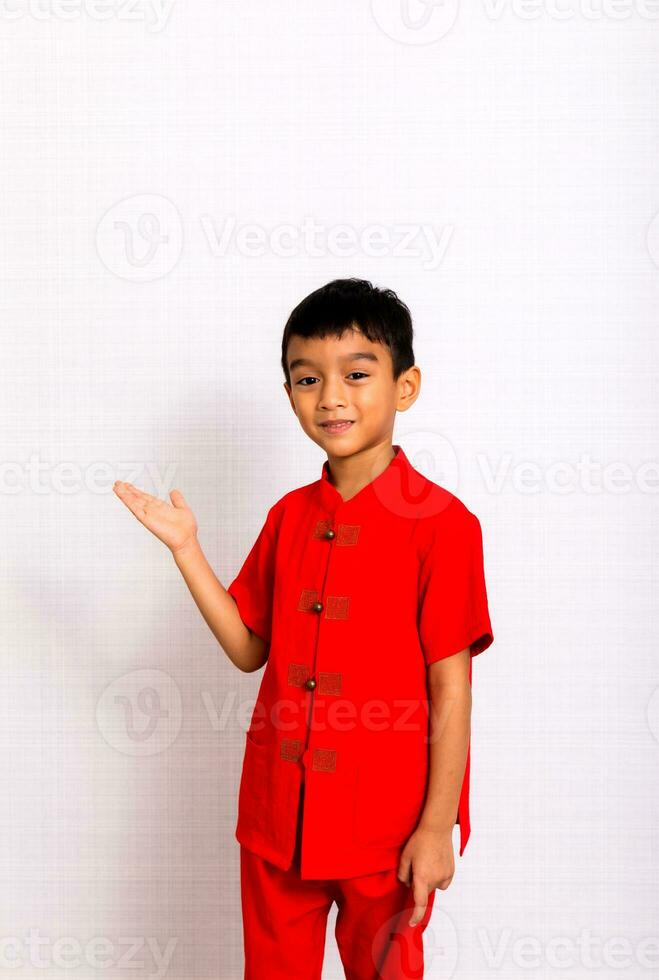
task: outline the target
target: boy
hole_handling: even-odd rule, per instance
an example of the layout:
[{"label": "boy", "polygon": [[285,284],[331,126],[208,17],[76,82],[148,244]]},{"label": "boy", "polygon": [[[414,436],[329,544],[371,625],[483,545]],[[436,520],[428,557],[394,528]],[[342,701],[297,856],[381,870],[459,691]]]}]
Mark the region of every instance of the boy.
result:
[{"label": "boy", "polygon": [[116,491],[136,516],[169,546],[204,618],[233,663],[246,672],[265,668],[245,742],[236,831],[240,854],[246,980],[320,980],[327,914],[337,902],[336,940],[348,980],[387,980],[423,976],[422,933],[431,917],[435,888],[447,888],[455,872],[451,828],[459,822],[461,855],[469,837],[469,752],[472,658],[492,644],[479,521],[457,497],[417,472],[392,437],[396,412],[408,410],[420,392],[420,370],[413,362],[411,313],[394,293],[355,279],[334,281],[311,294],[291,313],[282,338],[283,385],[303,431],[328,454],[318,480],[287,493],[271,507],[252,549],[226,591],[219,583],[199,548],[194,517],[178,490],[171,491],[172,505],[120,484]]}]

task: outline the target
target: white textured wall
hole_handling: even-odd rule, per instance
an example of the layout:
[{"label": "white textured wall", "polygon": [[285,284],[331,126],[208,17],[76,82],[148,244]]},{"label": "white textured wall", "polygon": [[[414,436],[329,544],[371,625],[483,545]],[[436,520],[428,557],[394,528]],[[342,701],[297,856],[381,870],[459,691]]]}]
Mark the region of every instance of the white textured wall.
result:
[{"label": "white textured wall", "polygon": [[[657,975],[659,709],[657,651],[657,301],[659,296],[658,5],[650,0],[446,3],[425,9],[418,0],[316,3],[117,0],[6,0],[1,6],[0,270],[2,275],[2,658],[0,844],[2,978],[167,976],[171,980],[242,978],[238,848],[233,835],[244,726],[261,676],[240,676],[210,636],[168,554],[110,492],[116,477],[161,494],[178,485],[197,514],[206,551],[224,584],[235,574],[274,499],[319,475],[323,457],[299,429],[284,394],[278,362],[281,330],[291,308],[311,290],[334,277],[356,275],[395,289],[412,308],[424,390],[413,410],[399,419],[395,439],[418,467],[456,492],[481,517],[495,645],[474,663],[473,834],[450,889],[439,893],[426,940],[429,978],[649,978]],[[325,977],[341,977],[329,921]]]}]

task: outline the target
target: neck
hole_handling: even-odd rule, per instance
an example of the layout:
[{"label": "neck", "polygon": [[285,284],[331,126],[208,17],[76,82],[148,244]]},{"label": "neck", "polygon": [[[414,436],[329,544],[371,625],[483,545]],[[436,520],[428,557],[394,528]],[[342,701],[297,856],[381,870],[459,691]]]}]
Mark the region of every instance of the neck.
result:
[{"label": "neck", "polygon": [[387,441],[345,457],[328,455],[328,478],[344,500],[348,500],[380,475],[389,465],[396,455],[393,449],[391,441]]}]

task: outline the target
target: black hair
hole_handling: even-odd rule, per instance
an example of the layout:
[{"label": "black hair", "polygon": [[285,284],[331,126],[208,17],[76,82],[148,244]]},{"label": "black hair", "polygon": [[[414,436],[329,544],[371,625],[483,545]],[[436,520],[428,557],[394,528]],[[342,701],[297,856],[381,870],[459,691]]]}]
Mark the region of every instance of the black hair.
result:
[{"label": "black hair", "polygon": [[380,342],[389,348],[392,359],[394,380],[415,363],[412,343],[413,328],[410,310],[393,290],[374,287],[369,281],[356,278],[334,280],[319,288],[302,300],[290,314],[283,333],[281,363],[287,383],[290,384],[287,357],[288,344],[293,334],[305,338],[332,336],[341,337],[346,330],[356,327],[372,342]]}]

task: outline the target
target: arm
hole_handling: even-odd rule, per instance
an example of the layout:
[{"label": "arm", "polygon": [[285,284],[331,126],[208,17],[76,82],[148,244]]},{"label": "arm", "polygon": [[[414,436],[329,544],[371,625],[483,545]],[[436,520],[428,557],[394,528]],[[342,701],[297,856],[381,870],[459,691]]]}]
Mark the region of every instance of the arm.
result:
[{"label": "arm", "polygon": [[243,623],[236,602],[216,577],[203,552],[197,538],[197,523],[181,492],[175,489],[170,492],[171,504],[140,490],[129,483],[118,481],[113,486],[114,492],[141,523],[169,548],[197,606],[211,631],[234,665],[243,671],[250,672],[259,669],[267,658],[266,642]]},{"label": "arm", "polygon": [[414,888],[415,908],[409,924],[414,925],[421,920],[426,909],[429,892],[435,888],[446,889],[452,880],[455,868],[452,838],[466,763],[470,732],[471,708],[471,687],[469,679],[470,651],[468,647],[459,652],[429,664],[427,671],[429,693],[430,723],[429,773],[426,800],[417,828],[408,840],[402,853],[398,873],[398,878]]},{"label": "arm", "polygon": [[449,842],[455,822],[465,769],[470,735],[471,709],[471,685],[469,679],[470,651],[466,648],[458,653],[430,664],[427,671],[430,700],[430,737],[428,790],[420,825],[439,835],[448,834]]},{"label": "arm", "polygon": [[413,886],[415,903],[411,924],[419,922],[426,908],[429,889],[448,887],[454,874],[452,831],[457,817],[469,749],[471,710],[470,666],[472,658],[488,648],[493,640],[484,575],[482,536],[479,519],[454,497],[450,504],[439,513],[421,555],[419,582],[419,634],[426,661],[430,716],[429,775],[425,804],[417,828],[406,844],[401,859],[398,878]]},{"label": "arm", "polygon": [[251,672],[262,667],[267,658],[267,647],[264,640],[245,626],[239,614],[236,602],[217,579],[196,538],[172,552],[176,564],[183,577],[198,608],[211,631],[232,662],[242,671]]}]

